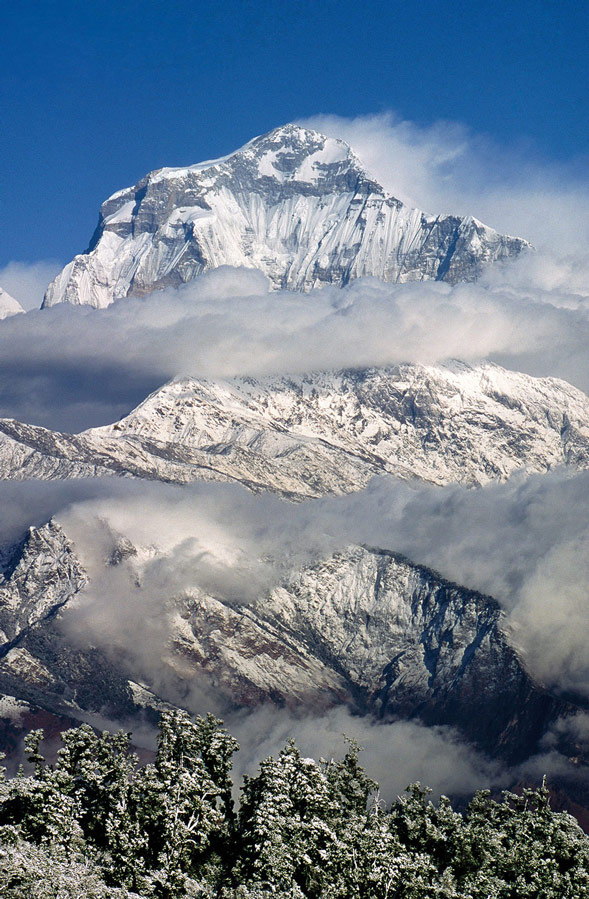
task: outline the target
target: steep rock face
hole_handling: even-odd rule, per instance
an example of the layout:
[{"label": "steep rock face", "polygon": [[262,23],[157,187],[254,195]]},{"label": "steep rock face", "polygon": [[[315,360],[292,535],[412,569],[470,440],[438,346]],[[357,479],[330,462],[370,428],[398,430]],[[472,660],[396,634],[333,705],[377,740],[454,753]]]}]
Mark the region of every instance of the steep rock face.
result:
[{"label": "steep rock face", "polygon": [[[344,703],[362,714],[373,712],[384,719],[418,717],[429,723],[454,725],[478,745],[513,762],[533,752],[551,721],[575,708],[546,694],[528,675],[510,644],[500,609],[492,599],[447,582],[433,572],[391,552],[354,546],[293,573],[253,603],[228,602],[188,586],[181,595],[162,597],[160,645],[150,648],[150,674],[169,691],[165,698],[177,702],[197,691],[233,708],[270,702],[310,711]],[[161,700],[135,682],[137,661],[130,646],[123,654],[114,646],[107,656],[78,635],[74,641],[59,623],[67,620],[69,604],[83,605],[86,576],[71,544],[59,526],[52,524],[32,533],[0,588],[0,613],[17,635],[0,649],[0,690],[73,717],[84,709],[130,717],[144,707],[156,709]],[[124,553],[114,551],[104,565],[123,565],[140,582],[145,551],[128,546]],[[30,596],[49,584],[55,585],[50,600],[31,612]],[[137,620],[136,635],[141,643],[143,623]],[[35,561],[38,541],[42,562]]]},{"label": "steep rock face", "polygon": [[548,695],[531,680],[509,641],[502,612],[493,599],[448,582],[435,573],[394,553],[362,547],[353,547],[294,575],[286,584],[273,592],[270,603],[264,603],[264,614],[308,646],[340,672],[360,708],[374,710],[384,717],[419,718],[429,724],[450,724],[459,728],[470,740],[490,752],[513,761],[528,755],[545,731],[548,722],[564,712],[568,705]]},{"label": "steep rock face", "polygon": [[349,686],[334,666],[319,656],[296,635],[284,630],[280,621],[272,622],[245,605],[234,605],[195,589],[171,600],[168,609],[169,642],[161,657],[166,682],[171,685],[175,696],[189,695],[195,681],[204,689],[214,694],[214,701],[252,707],[268,701],[294,708],[319,710],[344,702],[352,702]]},{"label": "steep rock face", "polygon": [[85,644],[84,638],[74,641],[68,640],[57,626],[62,610],[82,594],[88,582],[88,576],[76,553],[73,545],[59,525],[51,522],[37,529],[30,528],[22,544],[3,554],[2,572],[0,578],[0,691],[61,716],[65,715],[76,721],[81,711],[103,712],[121,719],[140,712],[143,704],[134,700],[133,690],[126,676],[96,647]]},{"label": "steep rock face", "polygon": [[144,446],[187,446],[215,454],[242,451],[253,459],[282,466],[293,482],[298,474],[300,486],[317,484],[317,492],[337,492],[336,482],[345,491],[350,478],[360,484],[376,472],[384,471],[403,477],[414,477],[441,484],[454,481],[477,484],[505,477],[522,466],[540,472],[562,463],[583,467],[589,464],[589,398],[561,380],[532,378],[487,364],[474,369],[458,362],[451,366],[402,365],[393,368],[320,373],[297,377],[253,379],[237,378],[220,383],[201,379],[178,379],[153,394],[126,418],[114,425],[85,433],[92,440],[103,437],[140,441]]},{"label": "steep rock face", "polygon": [[529,244],[518,238],[503,236],[470,217],[431,216],[401,204],[369,176],[346,143],[290,124],[255,139],[228,157],[185,168],[165,168],[150,173],[134,186],[116,193],[103,204],[97,229],[87,253],[76,256],[48,287],[43,306],[64,302],[104,307],[117,299],[187,282],[203,272],[223,265],[255,267],[266,273],[275,288],[305,290],[327,283],[341,285],[366,274],[388,281],[443,280],[473,280],[487,263],[517,255]]},{"label": "steep rock face", "polygon": [[416,365],[277,378],[237,378],[225,381],[190,378],[176,379],[151,395],[124,419],[112,425],[73,435],[58,434],[9,420],[0,420],[0,476],[7,478],[58,478],[104,474],[128,475],[180,483],[203,479],[237,481],[254,490],[272,490],[294,498],[351,492],[364,486],[373,475],[384,473],[441,484],[456,482],[474,486],[505,478],[520,468],[541,473],[561,464],[584,469],[589,466],[589,398],[563,381],[530,377],[487,364],[474,368],[457,363],[449,366],[427,367]]},{"label": "steep rock face", "polygon": [[12,419],[0,419],[0,479],[26,480],[36,478],[45,480],[97,476],[113,473],[126,473],[118,469],[113,472],[112,465],[106,468],[96,453],[89,455],[83,443],[75,435],[63,434],[40,427],[19,422]]},{"label": "steep rock face", "polygon": [[0,627],[4,645],[0,650],[0,656],[4,655],[7,647],[42,620],[49,618],[83,588],[87,580],[86,575],[73,550],[72,544],[56,524],[50,522],[40,529],[30,528],[22,547],[16,547],[3,564],[3,570],[0,576]]}]

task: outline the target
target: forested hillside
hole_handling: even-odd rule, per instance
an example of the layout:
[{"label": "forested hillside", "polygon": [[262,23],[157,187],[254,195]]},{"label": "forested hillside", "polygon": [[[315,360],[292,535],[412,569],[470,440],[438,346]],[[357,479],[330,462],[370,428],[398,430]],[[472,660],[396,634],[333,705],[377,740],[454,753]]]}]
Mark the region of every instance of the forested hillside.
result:
[{"label": "forested hillside", "polygon": [[214,716],[193,719],[177,710],[162,715],[155,760],[141,767],[130,748],[130,734],[97,734],[87,725],[64,732],[55,764],[48,765],[40,751],[43,731],[34,731],[25,739],[30,769],[0,783],[0,895],[5,899],[58,899],[123,897],[218,897],[248,899],[276,896],[316,899],[516,899],[579,899],[589,896],[589,839],[570,815],[551,811],[546,785],[519,795],[506,792],[498,803],[485,790],[476,794],[462,814],[443,796],[437,806],[428,799],[428,790],[415,783],[388,809],[380,799],[377,786],[358,763],[359,747],[351,741],[344,759],[327,761],[304,758],[292,741],[276,757],[261,761],[257,775],[245,779],[239,808],[233,807],[232,757],[239,745]]}]

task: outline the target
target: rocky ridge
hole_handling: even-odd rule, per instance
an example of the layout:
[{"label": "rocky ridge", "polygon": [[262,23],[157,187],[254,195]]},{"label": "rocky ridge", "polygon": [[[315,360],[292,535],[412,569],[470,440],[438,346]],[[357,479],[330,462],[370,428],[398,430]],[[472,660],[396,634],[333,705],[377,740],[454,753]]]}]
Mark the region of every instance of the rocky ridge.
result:
[{"label": "rocky ridge", "polygon": [[[179,595],[166,597],[161,609],[167,635],[151,662],[151,677],[182,703],[194,689],[210,689],[231,709],[269,701],[307,712],[345,703],[363,714],[371,713],[383,719],[416,717],[430,724],[452,724],[478,746],[512,762],[531,755],[549,724],[575,707],[553,697],[532,681],[509,641],[502,613],[493,599],[445,581],[439,575],[392,552],[352,546],[294,572],[253,602],[228,601],[190,586]],[[162,706],[149,683],[137,684],[146,671],[133,656],[133,647],[101,650],[67,627],[69,609],[84,606],[88,578],[74,547],[61,528],[53,522],[29,534],[5,571],[0,587],[0,610],[5,637],[0,652],[0,690],[30,702],[39,702],[55,714],[81,717],[89,712],[116,715],[121,721]],[[124,566],[139,581],[146,552],[119,537],[104,564]],[[142,640],[142,621],[136,620],[136,641]],[[123,540],[126,551],[117,552]]]},{"label": "rocky ridge", "polygon": [[72,436],[9,420],[0,420],[0,477],[16,479],[85,477],[97,475],[132,476],[178,483],[205,480],[236,481],[256,491],[270,490],[295,499],[360,490],[374,475],[385,474],[442,485],[453,482],[474,486],[505,479],[518,470],[545,472],[557,466],[589,467],[589,398],[565,382],[510,372],[489,363],[474,367],[456,363],[445,366],[403,365],[389,368],[341,371],[289,377],[241,378],[219,381],[201,378],[177,378],[157,391],[119,422]]},{"label": "rocky ridge", "polygon": [[87,251],[75,257],[52,282],[45,295],[44,307],[64,302],[104,308],[114,300],[188,282],[205,271],[224,265],[261,269],[276,289],[307,290],[325,284],[344,285],[353,279],[367,275],[394,282],[430,280],[458,281],[475,279],[486,264],[516,256],[530,245],[524,239],[501,235],[470,216],[431,215],[408,207],[387,193],[366,171],[347,144],[295,125],[286,125],[255,139],[224,158],[183,168],[164,168],[150,173],[135,185],[112,195],[102,206],[98,226]]}]

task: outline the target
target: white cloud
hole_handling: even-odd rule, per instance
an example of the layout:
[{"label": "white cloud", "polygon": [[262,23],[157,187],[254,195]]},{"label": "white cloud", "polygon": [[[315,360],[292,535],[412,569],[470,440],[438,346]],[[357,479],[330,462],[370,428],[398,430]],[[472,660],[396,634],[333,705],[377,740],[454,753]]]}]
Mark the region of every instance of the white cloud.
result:
[{"label": "white cloud", "polygon": [[227,721],[228,729],[236,736],[242,747],[235,760],[236,779],[240,780],[243,774],[254,775],[259,761],[270,755],[276,756],[290,738],[294,738],[303,755],[315,758],[340,758],[345,754],[346,746],[343,735],[358,741],[363,748],[359,761],[370,776],[379,783],[381,799],[390,804],[410,784],[418,781],[432,789],[436,800],[442,793],[457,796],[469,795],[479,788],[504,786],[509,782],[509,776],[500,764],[492,761],[465,744],[454,729],[447,727],[426,727],[416,722],[405,721],[383,724],[366,717],[353,716],[344,708],[334,709],[321,716],[295,716],[273,707],[265,707],[253,712],[230,716]]},{"label": "white cloud", "polygon": [[0,286],[20,302],[25,310],[31,310],[40,308],[46,288],[62,267],[57,261],[47,260],[30,263],[18,262],[10,262],[0,270]]},{"label": "white cloud", "polygon": [[388,113],[351,119],[327,115],[304,120],[303,124],[348,142],[368,169],[387,190],[405,202],[431,213],[449,213],[473,216],[502,232],[527,238],[539,249],[559,256],[586,254],[589,241],[589,175],[579,172],[577,164],[560,164],[540,159],[531,146],[502,147],[484,135],[477,135],[459,123],[443,121],[423,127]]},{"label": "white cloud", "polygon": [[420,283],[395,285],[362,278],[342,290],[328,287],[308,295],[269,291],[265,278],[255,270],[223,268],[203,276],[180,289],[168,289],[146,297],[124,299],[103,310],[80,307],[59,306],[6,320],[0,325],[0,415],[71,431],[115,420],[173,375],[188,374],[221,377],[301,372],[311,370],[418,362],[427,364],[454,357],[473,362],[486,358],[532,374],[563,377],[582,389],[589,390],[587,347],[589,343],[589,318],[585,301],[561,290],[549,292],[507,285]]}]

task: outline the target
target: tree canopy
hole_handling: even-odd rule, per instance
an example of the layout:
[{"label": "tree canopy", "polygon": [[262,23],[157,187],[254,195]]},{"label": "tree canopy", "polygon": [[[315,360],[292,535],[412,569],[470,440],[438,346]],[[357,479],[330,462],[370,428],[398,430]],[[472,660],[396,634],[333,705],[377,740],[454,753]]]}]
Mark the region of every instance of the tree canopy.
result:
[{"label": "tree canopy", "polygon": [[96,733],[88,724],[64,732],[55,764],[48,764],[41,753],[42,731],[31,732],[25,742],[31,772],[0,780],[0,895],[5,899],[107,899],[175,899],[181,897],[252,899],[275,896],[297,899],[520,899],[589,899],[589,839],[570,815],[551,810],[547,785],[494,799],[487,790],[478,792],[461,814],[444,795],[435,805],[427,788],[415,783],[387,809],[379,799],[378,788],[359,763],[360,747],[352,740],[343,759],[326,761],[304,758],[291,740],[277,757],[262,760],[257,775],[245,778],[239,809],[234,811],[231,766],[238,744],[214,716],[192,718],[183,711],[162,714],[155,760],[140,766],[127,733]]}]

